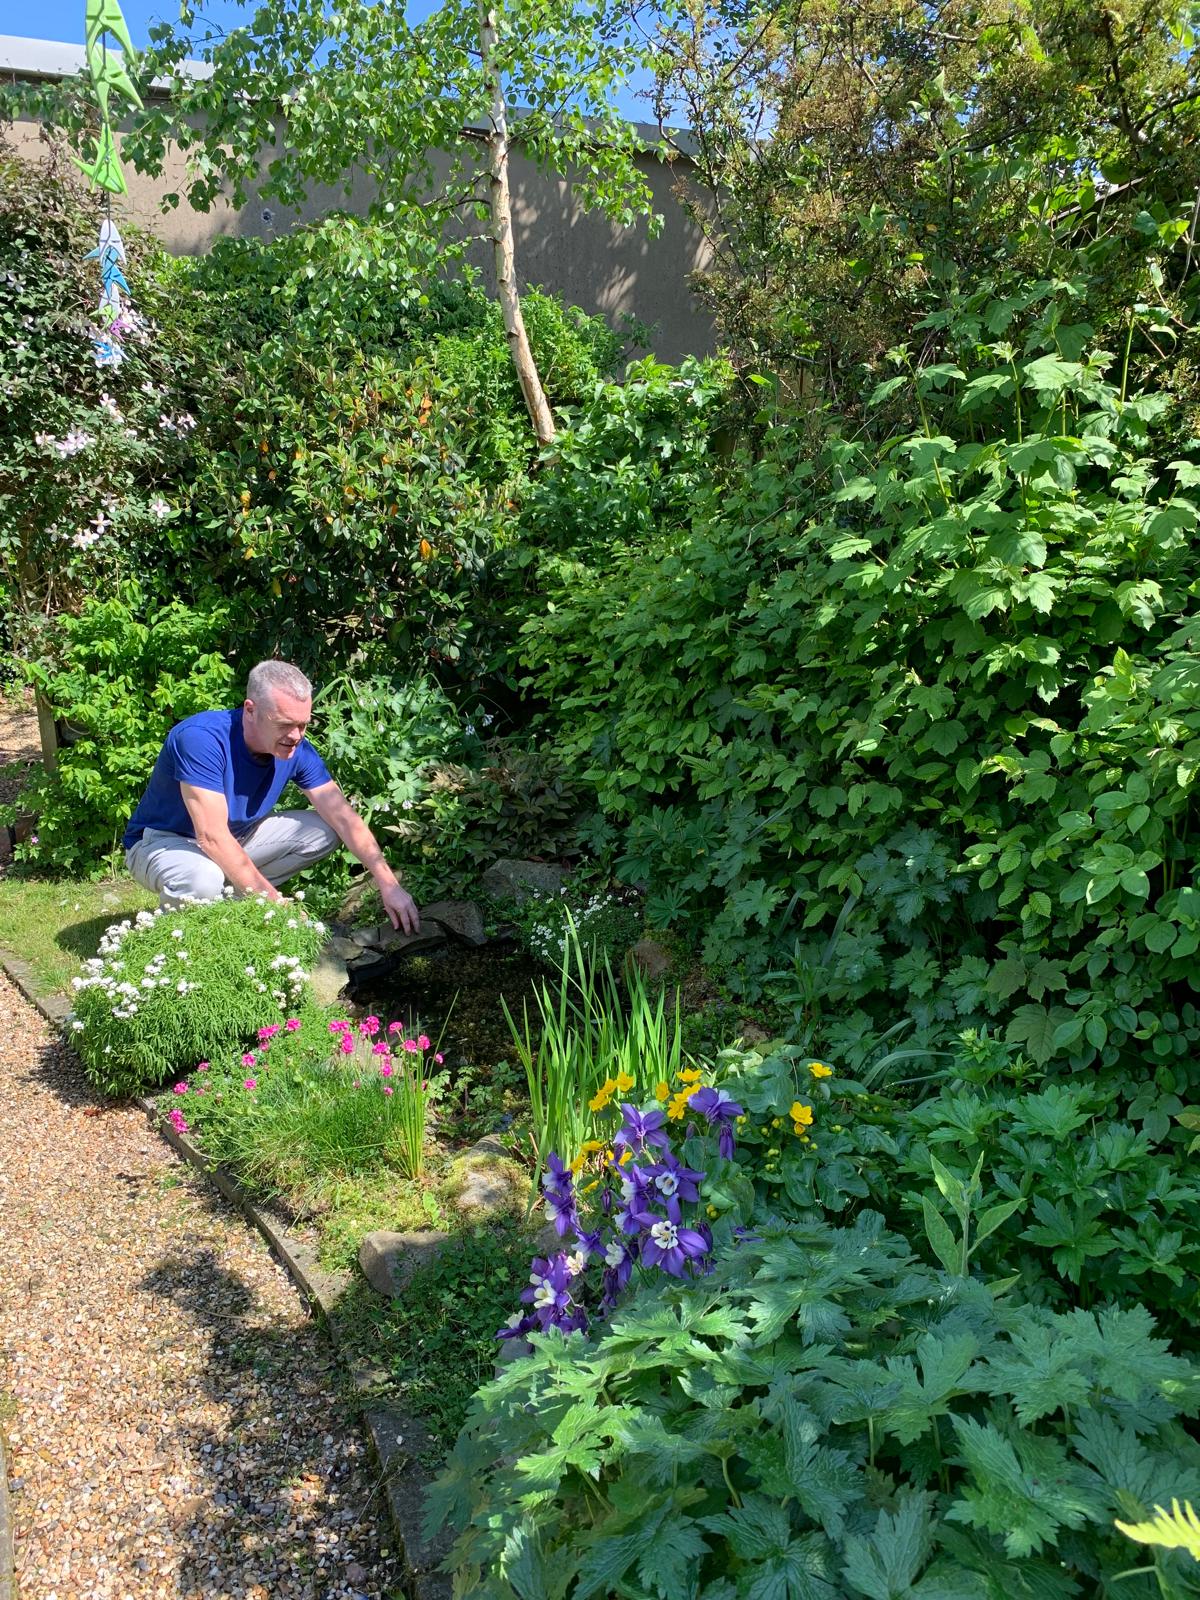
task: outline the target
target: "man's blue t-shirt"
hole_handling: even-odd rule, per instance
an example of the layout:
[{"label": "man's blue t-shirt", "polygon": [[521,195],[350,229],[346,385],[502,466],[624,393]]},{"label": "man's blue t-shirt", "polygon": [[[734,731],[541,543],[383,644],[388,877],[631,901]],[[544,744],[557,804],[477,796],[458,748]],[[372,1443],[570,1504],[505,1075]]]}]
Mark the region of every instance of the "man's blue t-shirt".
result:
[{"label": "man's blue t-shirt", "polygon": [[159,829],[193,838],[196,833],[179,789],[182,782],[226,795],[231,833],[239,840],[272,811],[284,787],[292,780],[303,790],[312,790],[332,780],[326,765],[307,739],[302,740],[293,756],[287,760],[254,754],[245,746],[241,707],[230,710],[200,712],[182,720],[168,733],[146,790],[126,830],[123,843],[128,850],[148,828]]}]

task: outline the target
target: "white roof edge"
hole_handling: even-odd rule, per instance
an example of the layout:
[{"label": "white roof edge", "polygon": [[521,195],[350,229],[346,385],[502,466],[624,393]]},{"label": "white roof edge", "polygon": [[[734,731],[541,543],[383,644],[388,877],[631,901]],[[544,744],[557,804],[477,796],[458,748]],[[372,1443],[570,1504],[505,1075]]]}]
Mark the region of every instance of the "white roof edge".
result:
[{"label": "white roof edge", "polygon": [[[67,78],[76,76],[86,68],[86,53],[82,44],[0,34],[0,73],[33,78]],[[180,64],[180,75],[203,79],[212,75],[213,68],[205,62],[189,60]],[[171,86],[171,79],[155,78],[150,85],[152,92],[167,93]],[[114,54],[120,56],[122,52],[114,48]]]},{"label": "white roof edge", "polygon": [[[71,78],[86,70],[86,57],[84,46],[80,44],[0,34],[0,74],[31,78]],[[665,145],[666,137],[657,124],[633,120],[630,124],[642,145],[653,151]],[[214,70],[211,64],[196,60],[185,60],[179,64],[179,76],[197,79],[210,77]],[[683,129],[666,130],[675,152],[688,156],[694,147],[690,135]],[[151,81],[150,91],[160,95],[170,94],[172,79],[157,78]],[[514,123],[519,124],[522,111],[514,106],[512,114]]]}]

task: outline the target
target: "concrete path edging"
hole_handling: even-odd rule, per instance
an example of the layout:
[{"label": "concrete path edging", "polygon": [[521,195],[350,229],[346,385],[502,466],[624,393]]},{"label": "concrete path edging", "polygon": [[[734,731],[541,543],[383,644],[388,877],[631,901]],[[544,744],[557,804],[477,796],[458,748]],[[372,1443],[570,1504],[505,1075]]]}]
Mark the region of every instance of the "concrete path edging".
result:
[{"label": "concrete path edging", "polygon": [[6,1447],[2,1429],[0,1429],[0,1600],[15,1600],[15,1557],[12,1520],[8,1487],[9,1478]]},{"label": "concrete path edging", "polygon": [[[433,1441],[420,1419],[368,1398],[377,1388],[378,1374],[368,1363],[350,1355],[338,1311],[339,1301],[352,1281],[351,1274],[325,1272],[309,1245],[289,1234],[281,1221],[253,1202],[229,1172],[211,1163],[188,1137],[178,1134],[152,1099],[143,1096],[135,1102],[182,1158],[208,1178],[218,1190],[260,1232],[310,1306],[321,1314],[355,1391],[359,1394],[367,1435],[379,1467],[393,1529],[407,1568],[415,1600],[451,1600],[451,1577],[437,1570],[451,1543],[446,1534],[427,1541],[422,1530],[424,1496],[431,1479],[420,1463]],[[70,1003],[60,994],[43,990],[29,964],[0,945],[0,965],[20,991],[48,1022],[60,1031],[71,1012]],[[15,1567],[5,1451],[0,1434],[0,1600],[15,1600]]]}]

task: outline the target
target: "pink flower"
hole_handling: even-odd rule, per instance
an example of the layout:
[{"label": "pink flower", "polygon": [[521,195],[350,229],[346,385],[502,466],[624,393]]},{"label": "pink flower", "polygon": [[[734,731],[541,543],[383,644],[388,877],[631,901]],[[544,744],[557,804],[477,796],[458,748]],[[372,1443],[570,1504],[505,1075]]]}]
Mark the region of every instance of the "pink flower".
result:
[{"label": "pink flower", "polygon": [[353,1080],[353,1088],[357,1090],[362,1086],[360,1080]]},{"label": "pink flower", "polygon": [[292,1017],[287,1019],[284,1025],[287,1031],[297,1031],[301,1026],[301,1019]]},{"label": "pink flower", "polygon": [[195,1091],[196,1095],[201,1096],[205,1094],[206,1090],[204,1086],[198,1086]]},{"label": "pink flower", "polygon": [[351,1025],[347,1020],[334,1020],[329,1023],[328,1027],[331,1034],[344,1034],[350,1029]]},{"label": "pink flower", "polygon": [[372,1053],[378,1056],[386,1056],[390,1055],[390,1048],[386,1041],[381,1040],[372,1047]]},{"label": "pink flower", "polygon": [[247,1052],[242,1055],[241,1060],[242,1067],[253,1067],[256,1063],[256,1055],[252,1052]]},{"label": "pink flower", "polygon": [[409,1053],[416,1053],[418,1049],[417,1040],[409,1039],[404,1039],[404,1050]]},{"label": "pink flower", "polygon": [[280,1024],[271,1024],[263,1027],[258,1030],[258,1039],[262,1042],[270,1041],[280,1030]]},{"label": "pink flower", "polygon": [[371,1015],[365,1018],[359,1023],[358,1028],[359,1033],[368,1037],[372,1037],[379,1032],[380,1022],[378,1017]]},{"label": "pink flower", "polygon": [[398,1021],[393,1021],[387,1025],[387,1032],[393,1034],[403,1032],[403,1025]]},{"label": "pink flower", "polygon": [[257,1086],[256,1080],[253,1078],[247,1078],[244,1082],[244,1088],[247,1090],[255,1090]]},{"label": "pink flower", "polygon": [[391,1086],[387,1085],[383,1085],[383,1095],[391,1096],[394,1092]]},{"label": "pink flower", "polygon": [[186,1082],[179,1082],[173,1086],[173,1093],[177,1095],[182,1095],[188,1093],[189,1087]]},{"label": "pink flower", "polygon": [[434,1057],[435,1063],[442,1064],[444,1060],[443,1054],[437,1053]]},{"label": "pink flower", "polygon": [[350,1055],[354,1053],[355,1047],[355,1040],[351,1034],[347,1033],[342,1035],[340,1046],[341,1052],[346,1055]]},{"label": "pink flower", "polygon": [[175,1131],[179,1134],[186,1134],[189,1130],[189,1125],[180,1110],[174,1109],[169,1115],[168,1119]]},{"label": "pink flower", "polygon": [[379,1069],[382,1077],[386,1078],[391,1076],[394,1070],[391,1064],[384,1064]]},{"label": "pink flower", "polygon": [[431,1041],[427,1035],[422,1034],[418,1036],[417,1044],[422,1051],[427,1051],[430,1047]]},{"label": "pink flower", "polygon": [[196,1070],[198,1072],[207,1072],[210,1068],[210,1063],[207,1061],[202,1061],[198,1063]]}]

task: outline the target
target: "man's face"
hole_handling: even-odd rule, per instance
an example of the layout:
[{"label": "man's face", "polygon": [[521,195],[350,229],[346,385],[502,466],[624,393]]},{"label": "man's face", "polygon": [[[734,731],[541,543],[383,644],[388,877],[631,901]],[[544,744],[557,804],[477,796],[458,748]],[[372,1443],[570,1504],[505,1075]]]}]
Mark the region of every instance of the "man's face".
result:
[{"label": "man's face", "polygon": [[257,753],[287,760],[292,756],[303,738],[311,716],[311,699],[301,699],[282,692],[273,691],[258,702],[247,699],[244,704],[243,730],[247,746]]}]

